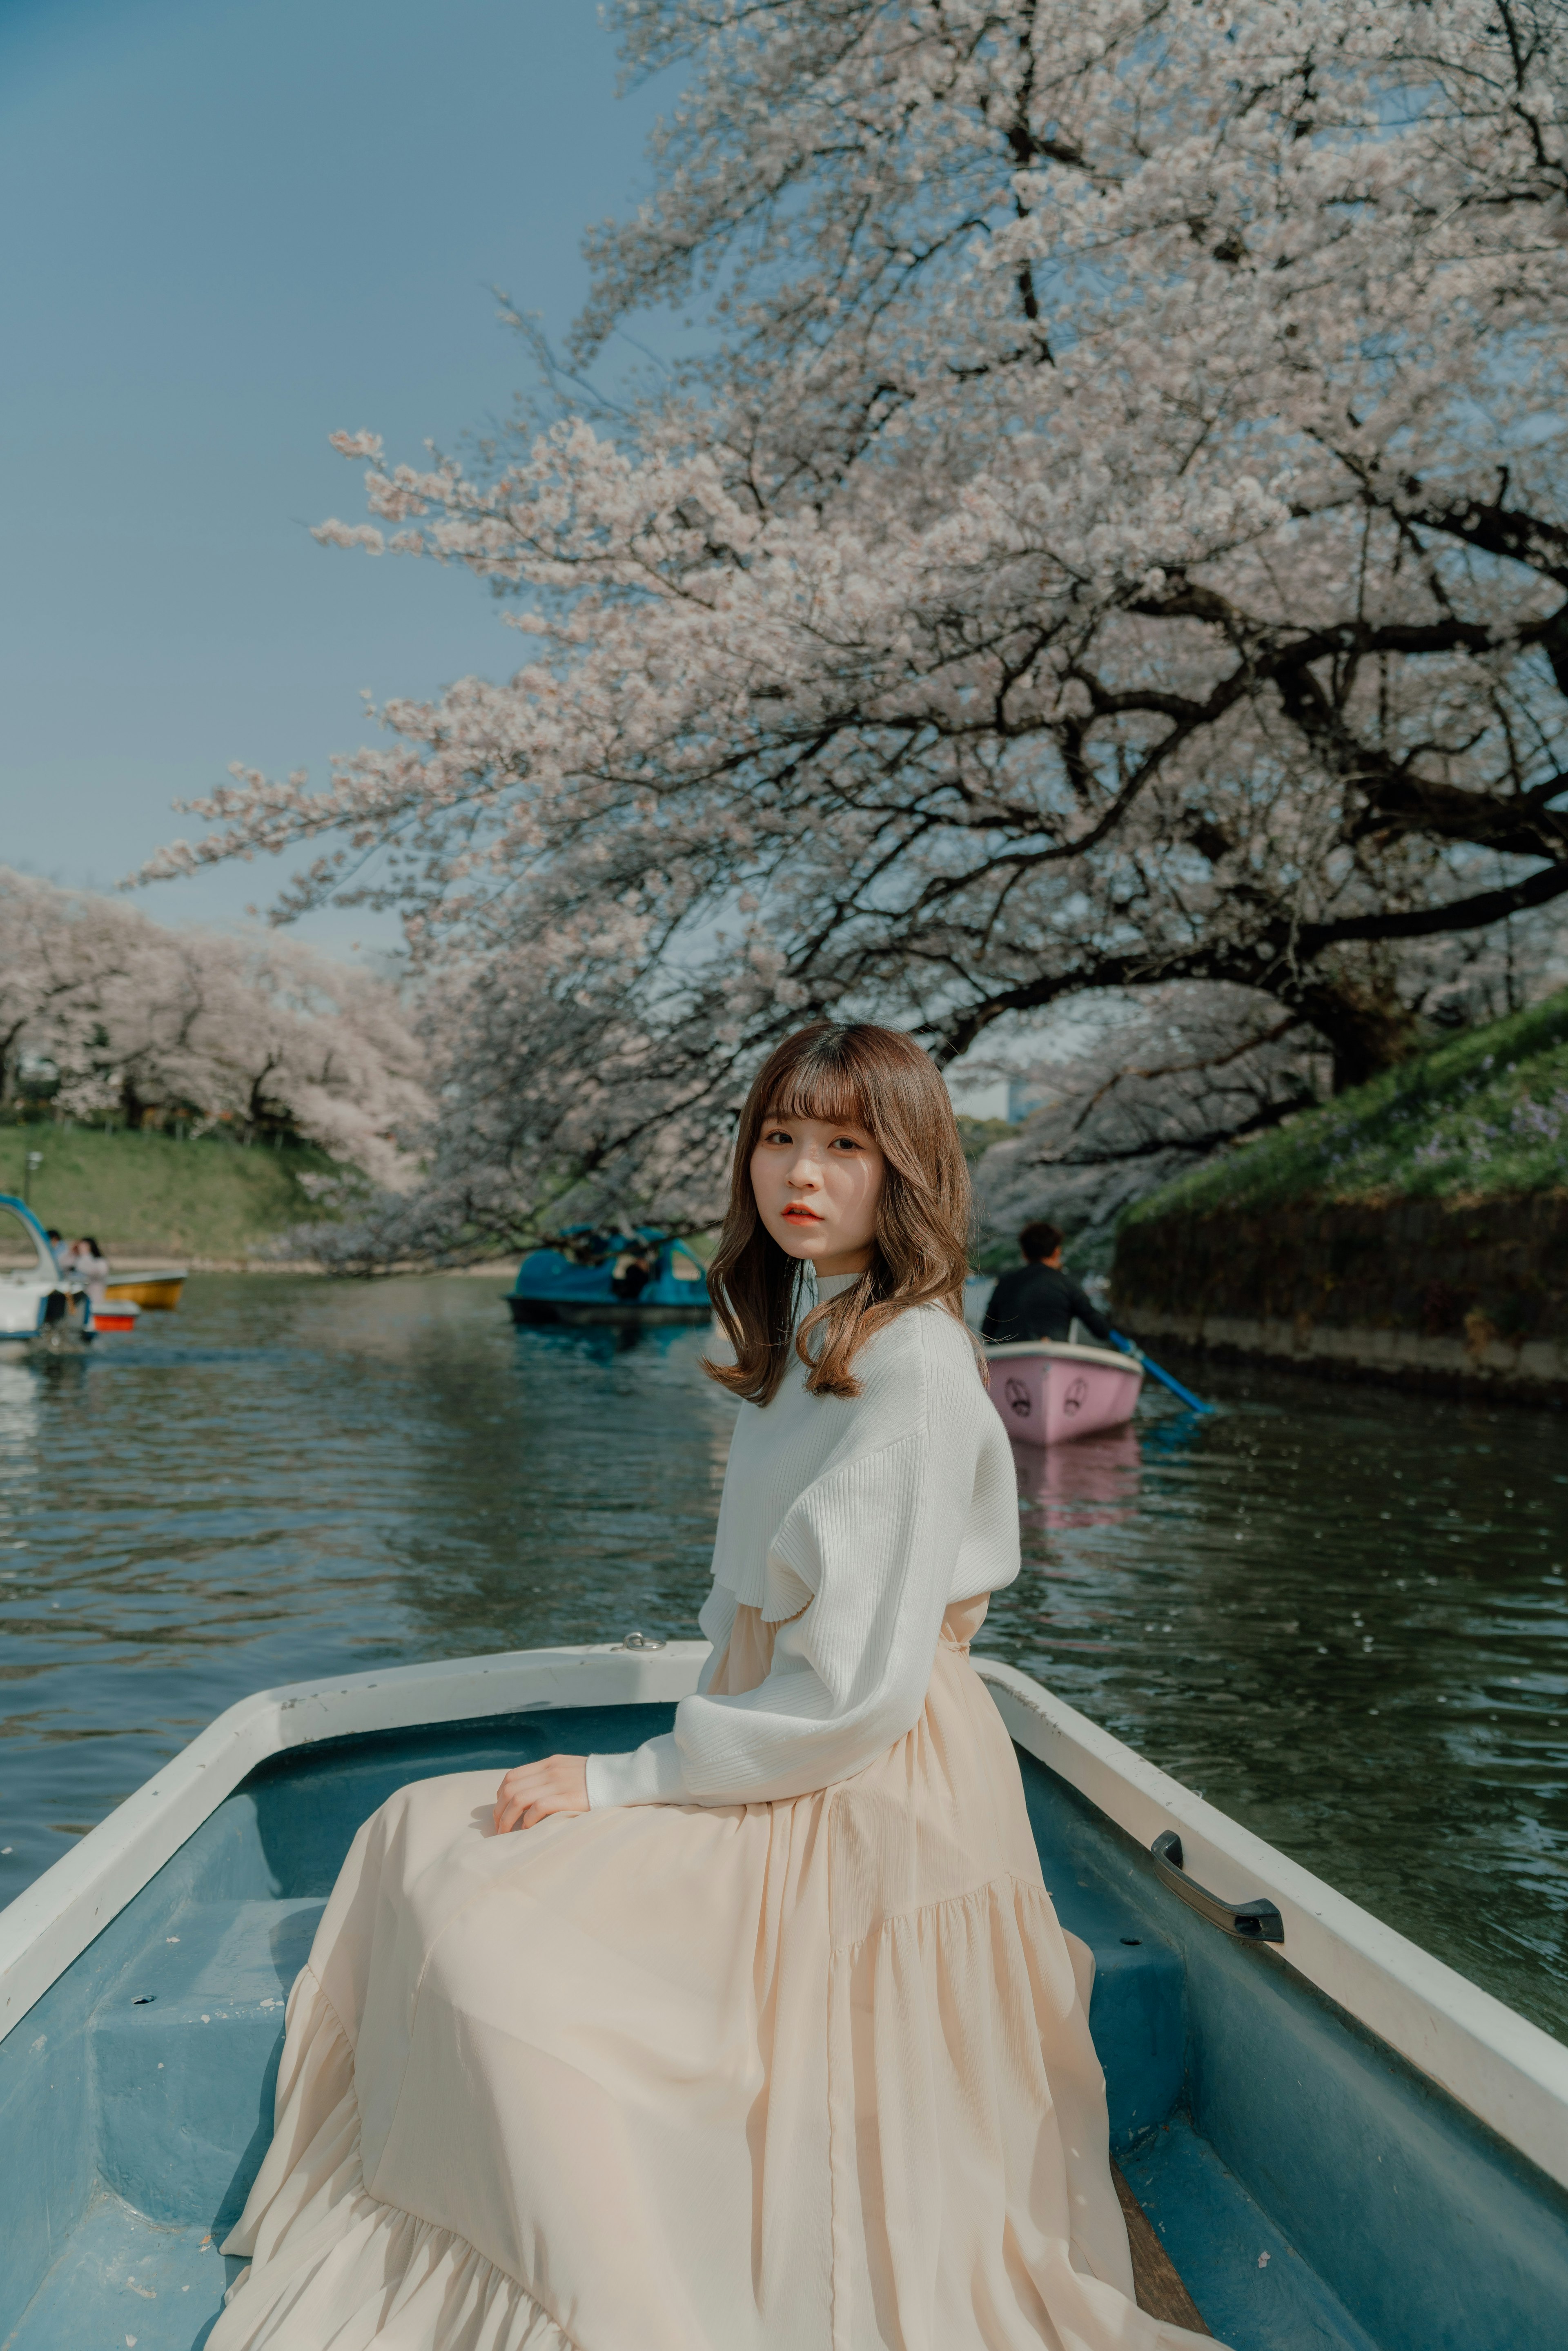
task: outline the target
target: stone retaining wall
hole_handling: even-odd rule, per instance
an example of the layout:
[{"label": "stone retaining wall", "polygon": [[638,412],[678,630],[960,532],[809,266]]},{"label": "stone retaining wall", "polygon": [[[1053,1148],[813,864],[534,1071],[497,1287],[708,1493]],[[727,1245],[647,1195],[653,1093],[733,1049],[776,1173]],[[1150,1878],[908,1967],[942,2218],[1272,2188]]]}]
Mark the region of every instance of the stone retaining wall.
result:
[{"label": "stone retaining wall", "polygon": [[1568,1191],[1469,1203],[1398,1197],[1386,1202],[1291,1203],[1263,1210],[1178,1214],[1128,1224],[1119,1232],[1111,1285],[1117,1315],[1138,1337],[1410,1385],[1568,1402]]}]

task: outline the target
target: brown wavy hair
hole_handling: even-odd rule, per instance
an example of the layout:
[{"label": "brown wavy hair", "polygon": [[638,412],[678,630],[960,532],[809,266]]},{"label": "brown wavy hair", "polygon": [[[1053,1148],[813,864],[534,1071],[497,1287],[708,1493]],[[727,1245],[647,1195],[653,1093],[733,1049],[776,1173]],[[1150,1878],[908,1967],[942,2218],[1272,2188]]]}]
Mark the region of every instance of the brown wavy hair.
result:
[{"label": "brown wavy hair", "polygon": [[737,1134],[728,1209],[708,1275],[716,1315],[735,1350],[734,1365],[704,1361],[708,1375],[747,1401],[765,1405],[775,1395],[787,1367],[804,1268],[768,1235],[757,1206],[749,1167],[762,1131],[770,1116],[852,1123],[874,1138],[886,1162],[870,1263],[853,1285],[807,1315],[793,1341],[813,1395],[852,1397],[861,1393],[851,1366],[858,1350],[878,1331],[909,1308],[937,1302],[963,1322],[962,1290],[968,1266],[970,1182],[949,1094],[931,1058],[906,1034],[875,1025],[821,1021],[801,1030],[777,1047],[751,1087]]}]

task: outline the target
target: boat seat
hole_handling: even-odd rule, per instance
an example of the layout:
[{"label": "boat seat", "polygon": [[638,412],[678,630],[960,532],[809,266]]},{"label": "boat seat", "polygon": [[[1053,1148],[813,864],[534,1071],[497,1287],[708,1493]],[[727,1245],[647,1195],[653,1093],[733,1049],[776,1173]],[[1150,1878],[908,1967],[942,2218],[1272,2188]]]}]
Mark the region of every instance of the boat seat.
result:
[{"label": "boat seat", "polygon": [[1182,2099],[1186,2058],[1183,1961],[1175,1946],[1159,1937],[1101,1880],[1075,1864],[1072,1855],[1048,1840],[1038,1819],[1033,1823],[1046,1884],[1062,1927],[1088,1946],[1094,1959],[1094,1980],[1090,2010],[1091,2029],[1105,2075],[1113,2153],[1124,2158],[1168,2119]]},{"label": "boat seat", "polygon": [[63,2248],[13,2329],[3,2338],[6,2351],[115,2351],[124,2345],[135,2351],[196,2351],[205,2343],[228,2283],[242,2265],[220,2255],[213,2232],[199,2222],[178,2227],[155,2223],[112,2194],[97,2192],[65,2240]]},{"label": "boat seat", "polygon": [[[167,1919],[167,1935],[150,1944],[105,1993],[91,2018],[90,2041],[98,2119],[98,2173],[102,2185],[152,2220],[174,2224],[197,2222],[221,2235],[236,2217],[271,2136],[274,2091],[288,1991],[306,1959],[324,1904],[319,1897],[183,1905]],[[194,2064],[189,2043],[199,2034],[204,2045]]]}]

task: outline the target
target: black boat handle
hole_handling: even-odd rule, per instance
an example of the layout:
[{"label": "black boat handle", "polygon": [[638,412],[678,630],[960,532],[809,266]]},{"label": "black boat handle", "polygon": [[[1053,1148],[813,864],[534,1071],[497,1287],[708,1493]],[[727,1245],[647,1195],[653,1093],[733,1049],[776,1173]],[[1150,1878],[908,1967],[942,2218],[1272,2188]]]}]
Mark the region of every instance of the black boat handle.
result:
[{"label": "black boat handle", "polygon": [[1286,1938],[1282,1917],[1276,1905],[1261,1897],[1237,1904],[1226,1902],[1192,1880],[1185,1873],[1181,1838],[1175,1830],[1166,1830],[1155,1839],[1150,1849],[1159,1877],[1192,1908],[1215,1926],[1241,1939],[1282,1943]]}]

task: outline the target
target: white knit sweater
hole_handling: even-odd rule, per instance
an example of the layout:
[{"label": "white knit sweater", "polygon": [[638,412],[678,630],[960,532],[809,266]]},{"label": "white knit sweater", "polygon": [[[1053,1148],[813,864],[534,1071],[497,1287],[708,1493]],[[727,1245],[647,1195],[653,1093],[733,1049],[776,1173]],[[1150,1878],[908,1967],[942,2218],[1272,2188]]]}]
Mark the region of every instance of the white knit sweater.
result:
[{"label": "white knit sweater", "polygon": [[[788,1798],[827,1786],[866,1768],[915,1724],[923,1707],[946,1605],[1010,1583],[1019,1562],[1014,1463],[1002,1425],[985,1392],[966,1328],[940,1307],[908,1310],[859,1351],[853,1367],[862,1393],[854,1399],[810,1396],[798,1357],[767,1407],[743,1404],[729,1454],[715,1550],[713,1587],[698,1620],[717,1656],[743,1602],[779,1626],[768,1678],[746,1694],[707,1697],[712,1658],[695,1695],[678,1704],[674,1729],[630,1752],[588,1758],[590,1807],[651,1802],[731,1803]],[[848,1277],[819,1282],[825,1298],[847,1286]]]}]

